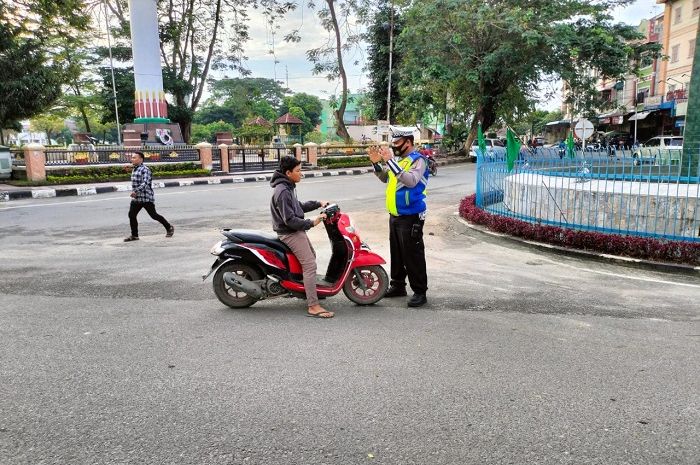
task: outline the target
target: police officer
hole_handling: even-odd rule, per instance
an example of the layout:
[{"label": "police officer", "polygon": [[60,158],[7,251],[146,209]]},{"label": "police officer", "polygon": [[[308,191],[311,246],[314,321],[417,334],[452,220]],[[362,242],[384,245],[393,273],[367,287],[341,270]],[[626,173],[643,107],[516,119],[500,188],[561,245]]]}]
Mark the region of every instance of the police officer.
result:
[{"label": "police officer", "polygon": [[391,283],[385,297],[397,297],[406,296],[406,276],[414,293],[408,302],[408,307],[419,307],[427,304],[427,277],[423,233],[423,229],[427,208],[425,200],[429,173],[427,160],[414,148],[414,132],[418,129],[409,127],[392,127],[392,141],[391,150],[374,147],[369,147],[369,157],[373,164],[375,175],[383,182],[387,184],[386,193],[386,207],[390,214],[389,227],[390,231]]}]

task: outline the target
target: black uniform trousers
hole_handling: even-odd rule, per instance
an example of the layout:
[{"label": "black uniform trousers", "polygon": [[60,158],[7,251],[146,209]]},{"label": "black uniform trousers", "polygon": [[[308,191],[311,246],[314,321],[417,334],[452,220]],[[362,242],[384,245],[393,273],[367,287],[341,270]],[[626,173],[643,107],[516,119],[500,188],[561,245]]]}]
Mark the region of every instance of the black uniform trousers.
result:
[{"label": "black uniform trousers", "polygon": [[132,201],[130,207],[128,216],[129,216],[131,232],[131,236],[138,237],[138,227],[137,216],[141,209],[145,209],[151,218],[161,223],[167,231],[171,228],[170,224],[164,217],[157,213],[155,206],[153,202],[142,202]]},{"label": "black uniform trousers", "polygon": [[391,285],[395,287],[404,288],[406,284],[405,281],[407,276],[411,288],[415,294],[426,294],[427,288],[427,277],[423,231],[424,220],[420,219],[418,214],[397,216],[390,215],[390,244],[391,266]]}]

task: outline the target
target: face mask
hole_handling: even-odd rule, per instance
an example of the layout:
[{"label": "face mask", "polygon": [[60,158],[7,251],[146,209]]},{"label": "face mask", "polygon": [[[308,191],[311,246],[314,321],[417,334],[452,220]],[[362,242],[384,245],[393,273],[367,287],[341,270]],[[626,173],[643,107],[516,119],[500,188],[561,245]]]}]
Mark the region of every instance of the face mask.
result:
[{"label": "face mask", "polygon": [[402,157],[403,152],[405,147],[405,144],[403,144],[399,146],[392,146],[392,150],[395,157]]}]

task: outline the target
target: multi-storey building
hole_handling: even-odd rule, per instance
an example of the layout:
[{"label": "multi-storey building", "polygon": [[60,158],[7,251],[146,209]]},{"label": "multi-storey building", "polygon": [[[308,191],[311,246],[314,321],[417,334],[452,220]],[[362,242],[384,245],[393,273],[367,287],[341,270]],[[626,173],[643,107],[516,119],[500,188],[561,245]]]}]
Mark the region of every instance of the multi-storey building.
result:
[{"label": "multi-storey building", "polygon": [[695,51],[695,44],[700,13],[700,0],[657,0],[657,4],[665,4],[664,17],[664,26],[663,49],[669,59],[663,62],[660,70],[659,93],[665,103],[673,103],[673,111],[670,125],[663,128],[665,133],[669,132],[682,133],[684,126],[687,107],[687,94]]},{"label": "multi-storey building", "polygon": [[642,58],[639,76],[628,75],[624,80],[616,82],[602,80],[598,81],[598,90],[613,110],[600,113],[598,120],[598,129],[604,132],[616,132],[630,135],[630,140],[636,138],[640,143],[651,137],[664,134],[682,135],[687,107],[687,90],[691,75],[700,10],[700,0],[656,0],[658,4],[665,4],[663,13],[640,23],[640,32],[645,34],[647,43],[657,43],[661,45],[664,58],[654,59],[650,57]]}]

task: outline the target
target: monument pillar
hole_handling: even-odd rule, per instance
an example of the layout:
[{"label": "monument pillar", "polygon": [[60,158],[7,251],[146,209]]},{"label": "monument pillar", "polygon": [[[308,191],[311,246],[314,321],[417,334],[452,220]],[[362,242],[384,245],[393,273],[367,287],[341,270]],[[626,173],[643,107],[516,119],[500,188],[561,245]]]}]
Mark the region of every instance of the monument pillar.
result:
[{"label": "monument pillar", "polygon": [[169,123],[170,121],[167,117],[167,104],[165,98],[160,57],[160,45],[157,10],[157,0],[129,0],[129,8],[135,83],[135,123]]}]

